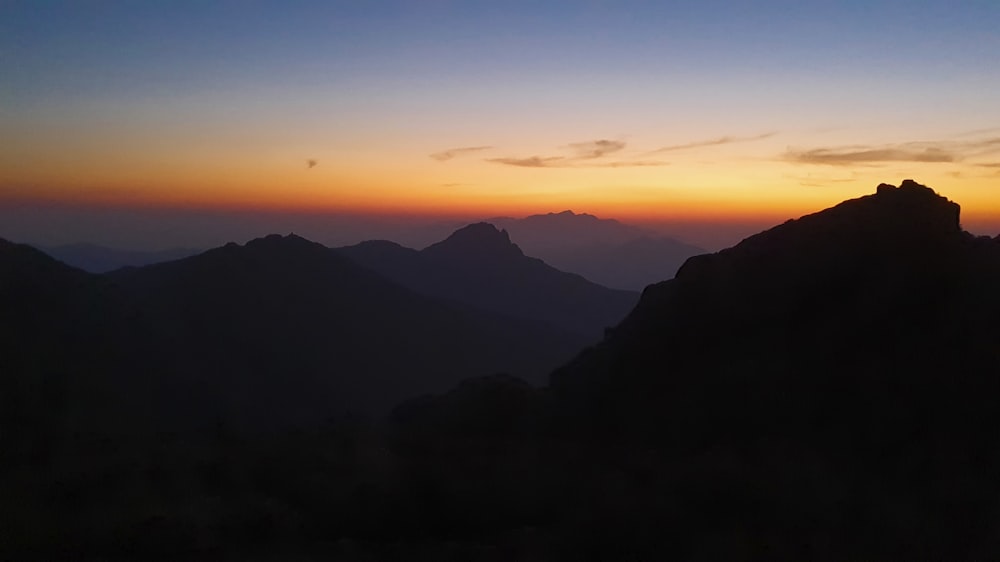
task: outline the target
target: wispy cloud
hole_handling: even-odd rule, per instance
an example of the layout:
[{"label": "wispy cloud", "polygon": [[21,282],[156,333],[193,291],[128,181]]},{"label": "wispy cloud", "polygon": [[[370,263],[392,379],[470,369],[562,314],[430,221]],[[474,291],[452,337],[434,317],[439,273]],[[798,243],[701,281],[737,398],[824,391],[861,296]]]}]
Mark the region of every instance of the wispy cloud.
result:
[{"label": "wispy cloud", "polygon": [[611,168],[667,166],[670,162],[650,160],[624,160],[601,162],[590,162],[561,157],[548,157],[533,156],[522,158],[497,158],[487,159],[488,162],[518,167],[539,168]]},{"label": "wispy cloud", "polygon": [[834,184],[845,183],[849,183],[857,181],[857,174],[852,172],[846,177],[839,174],[833,175],[822,173],[810,173],[803,175],[785,175],[784,177],[795,180],[799,185],[809,187],[826,187]]},{"label": "wispy cloud", "polygon": [[617,140],[599,139],[593,141],[577,142],[566,145],[562,149],[568,149],[573,154],[567,155],[536,155],[521,157],[509,157],[487,158],[487,162],[517,167],[536,168],[611,168],[665,166],[668,162],[652,160],[636,160],[625,158],[620,158],[616,160],[608,160],[603,157],[613,154],[617,155],[627,147],[626,142]]},{"label": "wispy cloud", "polygon": [[539,168],[552,167],[565,167],[570,160],[566,158],[557,156],[553,157],[529,156],[531,157],[515,157],[495,158],[485,159],[489,162],[519,167]]},{"label": "wispy cloud", "polygon": [[953,153],[937,148],[929,148],[918,150],[899,148],[866,148],[862,149],[842,148],[821,148],[802,151],[790,150],[786,152],[784,159],[799,163],[837,165],[868,164],[884,162],[953,162],[958,159]]},{"label": "wispy cloud", "polygon": [[783,160],[804,164],[841,165],[875,165],[892,162],[948,163],[957,162],[1000,151],[1000,137],[965,141],[924,141],[882,145],[857,145],[816,148],[804,150],[789,149],[782,156]]},{"label": "wispy cloud", "polygon": [[447,161],[459,156],[465,155],[471,153],[479,152],[491,149],[494,147],[485,145],[483,146],[475,146],[454,148],[431,154],[430,158],[440,161]]},{"label": "wispy cloud", "polygon": [[725,136],[713,139],[665,146],[651,151],[651,153],[655,153],[677,151],[697,148],[755,141],[765,139],[776,135],[777,131],[774,131],[747,137]]},{"label": "wispy cloud", "polygon": [[581,166],[579,167],[603,167],[610,168],[633,167],[652,167],[669,165],[670,162],[650,160],[631,160],[627,161],[618,161],[598,163]]},{"label": "wispy cloud", "polygon": [[624,141],[618,141],[603,139],[593,141],[572,143],[567,146],[576,152],[575,159],[592,159],[599,158],[608,154],[618,152],[625,148],[626,144]]}]

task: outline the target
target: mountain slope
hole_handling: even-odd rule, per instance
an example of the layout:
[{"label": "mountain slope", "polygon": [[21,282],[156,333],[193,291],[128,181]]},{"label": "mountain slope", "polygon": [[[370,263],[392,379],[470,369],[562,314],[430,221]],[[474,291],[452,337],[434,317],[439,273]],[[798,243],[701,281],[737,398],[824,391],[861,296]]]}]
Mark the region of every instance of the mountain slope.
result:
[{"label": "mountain slope", "polygon": [[419,296],[304,238],[271,236],[242,245],[230,244],[190,258],[109,274],[156,320],[181,373],[210,385],[215,409],[229,410],[235,419],[264,423],[275,420],[308,421],[346,411],[374,412],[407,397],[444,388],[469,375],[507,372],[536,380],[552,367],[569,356],[580,346],[580,338],[527,321],[495,315]]},{"label": "mountain slope", "polygon": [[[439,466],[432,482],[450,502],[424,503],[412,508],[478,534],[510,538],[495,529],[542,529],[533,535],[540,551],[566,558],[619,559],[965,559],[995,558],[1000,548],[1000,410],[996,406],[1000,380],[1000,238],[977,238],[960,230],[958,205],[909,180],[897,187],[881,184],[875,194],[779,225],[720,253],[690,258],[673,279],[648,287],[634,311],[601,342],[552,374],[550,388],[530,393],[514,381],[494,378],[463,386],[439,398],[406,404],[396,411],[397,430],[414,471]],[[452,467],[461,461],[474,476],[451,484]],[[454,518],[467,504],[490,507]],[[447,537],[449,526],[428,530]],[[426,451],[444,451],[430,462]],[[518,473],[526,462],[537,470]]]},{"label": "mountain slope", "polygon": [[585,213],[577,214],[569,211],[515,219],[506,217],[493,219],[489,221],[509,231],[512,239],[530,255],[535,256],[562,270],[577,273],[590,280],[605,286],[623,289],[640,290],[649,284],[672,278],[678,268],[688,257],[705,253],[704,249],[664,236],[656,235],[612,219],[601,219]]},{"label": "mountain slope", "polygon": [[[633,313],[602,343],[552,375],[552,391],[566,431],[603,443],[628,442],[659,457],[664,492],[648,505],[644,517],[672,521],[690,538],[675,537],[672,542],[701,553],[715,541],[750,557],[779,552],[789,556],[904,558],[922,555],[952,557],[985,556],[996,547],[996,510],[1000,505],[1000,436],[1000,414],[993,399],[1000,390],[1000,294],[1000,244],[995,240],[974,237],[960,230],[958,206],[910,180],[898,187],[882,184],[876,193],[773,228],[718,254],[690,258],[674,279],[648,288]],[[625,473],[638,478],[637,467],[625,463]]]},{"label": "mountain slope", "polygon": [[0,437],[3,441],[1,469],[10,464],[44,459],[68,432],[85,433],[91,431],[114,433],[130,429],[120,426],[121,418],[128,417],[131,428],[144,427],[156,413],[148,408],[148,400],[157,390],[148,377],[159,370],[157,365],[148,365],[149,331],[142,315],[107,280],[64,265],[30,246],[0,240],[0,412]]},{"label": "mountain slope", "polygon": [[587,281],[580,276],[559,271],[539,260],[525,256],[518,246],[511,242],[506,232],[486,223],[478,223],[459,229],[445,240],[418,251],[404,248],[390,242],[374,241],[336,250],[342,254],[420,293],[469,304],[483,309],[544,322],[579,334],[595,342],[606,328],[619,322],[632,307],[638,297],[635,293],[608,289]]},{"label": "mountain slope", "polygon": [[157,251],[133,251],[123,250],[85,243],[59,246],[40,248],[43,252],[68,265],[93,273],[103,273],[129,266],[136,267],[184,258],[199,253],[199,249],[179,248]]}]

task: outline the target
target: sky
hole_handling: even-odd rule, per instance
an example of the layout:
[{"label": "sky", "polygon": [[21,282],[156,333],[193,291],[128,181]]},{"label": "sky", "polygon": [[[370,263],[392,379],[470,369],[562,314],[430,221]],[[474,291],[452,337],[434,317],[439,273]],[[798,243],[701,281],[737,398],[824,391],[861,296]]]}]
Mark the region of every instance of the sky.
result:
[{"label": "sky", "polygon": [[772,224],[875,191],[876,185],[911,178],[962,204],[965,228],[990,235],[1000,232],[1000,2],[842,1],[623,2],[293,1],[148,2],[3,0],[0,8],[0,236],[51,244],[87,240],[121,247],[214,244],[261,229],[294,228],[299,224],[417,223],[574,210],[635,223],[672,225],[683,239],[685,225]]}]

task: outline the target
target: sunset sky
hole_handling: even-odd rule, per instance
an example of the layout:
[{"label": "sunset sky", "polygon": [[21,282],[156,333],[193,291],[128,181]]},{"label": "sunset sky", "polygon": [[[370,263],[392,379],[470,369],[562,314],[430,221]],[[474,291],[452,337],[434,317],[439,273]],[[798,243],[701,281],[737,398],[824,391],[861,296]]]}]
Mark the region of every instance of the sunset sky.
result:
[{"label": "sunset sky", "polygon": [[[777,222],[869,193],[880,183],[912,178],[961,203],[966,227],[995,235],[1000,226],[1000,1],[956,2],[599,2],[473,2],[414,0],[407,2],[50,2],[34,0],[0,2],[0,236],[52,242],[84,237],[129,247],[128,220],[115,229],[107,221],[57,222],[52,216],[125,216],[129,213],[248,213],[461,217],[516,216],[567,209],[638,222]],[[55,231],[71,223],[94,225],[85,229]],[[161,245],[193,242],[165,235]]]}]

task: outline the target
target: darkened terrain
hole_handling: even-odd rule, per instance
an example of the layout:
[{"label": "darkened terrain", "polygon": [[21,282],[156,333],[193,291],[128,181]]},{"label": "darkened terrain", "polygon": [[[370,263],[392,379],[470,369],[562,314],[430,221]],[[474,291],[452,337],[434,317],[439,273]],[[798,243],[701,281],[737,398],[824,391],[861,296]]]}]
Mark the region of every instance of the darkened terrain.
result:
[{"label": "darkened terrain", "polygon": [[341,253],[398,283],[422,294],[458,301],[487,310],[536,320],[579,334],[591,342],[598,341],[606,328],[616,325],[634,306],[638,299],[638,293],[608,289],[590,282],[578,275],[557,270],[538,259],[525,256],[518,246],[511,242],[506,231],[501,231],[486,223],[478,223],[460,229],[444,240],[419,251],[403,247],[388,241],[371,241],[336,250]]},{"label": "darkened terrain", "polygon": [[[401,378],[413,357],[442,361],[442,385],[462,366],[452,342],[490,328],[493,342],[514,337],[500,320],[412,293],[320,246],[295,237],[270,237],[180,261],[98,277],[68,268],[22,245],[0,245],[4,417],[0,543],[10,558],[314,558],[353,560],[662,559],[984,559],[1000,553],[1000,330],[1000,238],[975,237],[961,230],[958,205],[909,180],[898,187],[880,185],[877,193],[777,226],[722,252],[688,259],[675,278],[646,288],[636,308],[602,340],[556,370],[544,388],[501,373],[465,380],[443,394],[404,401],[384,420],[337,414],[287,430],[234,424],[228,414],[239,404],[259,423],[298,407],[317,413],[337,395],[305,367],[323,362],[334,373],[399,364]],[[165,426],[132,399],[145,394],[152,404],[168,401],[180,421],[187,411],[213,413],[215,422],[197,427]],[[558,358],[563,340],[524,328],[520,333]],[[377,379],[371,392],[398,392],[403,379]],[[488,358],[495,348],[480,343],[469,351]],[[204,383],[214,392],[192,391]]]}]

